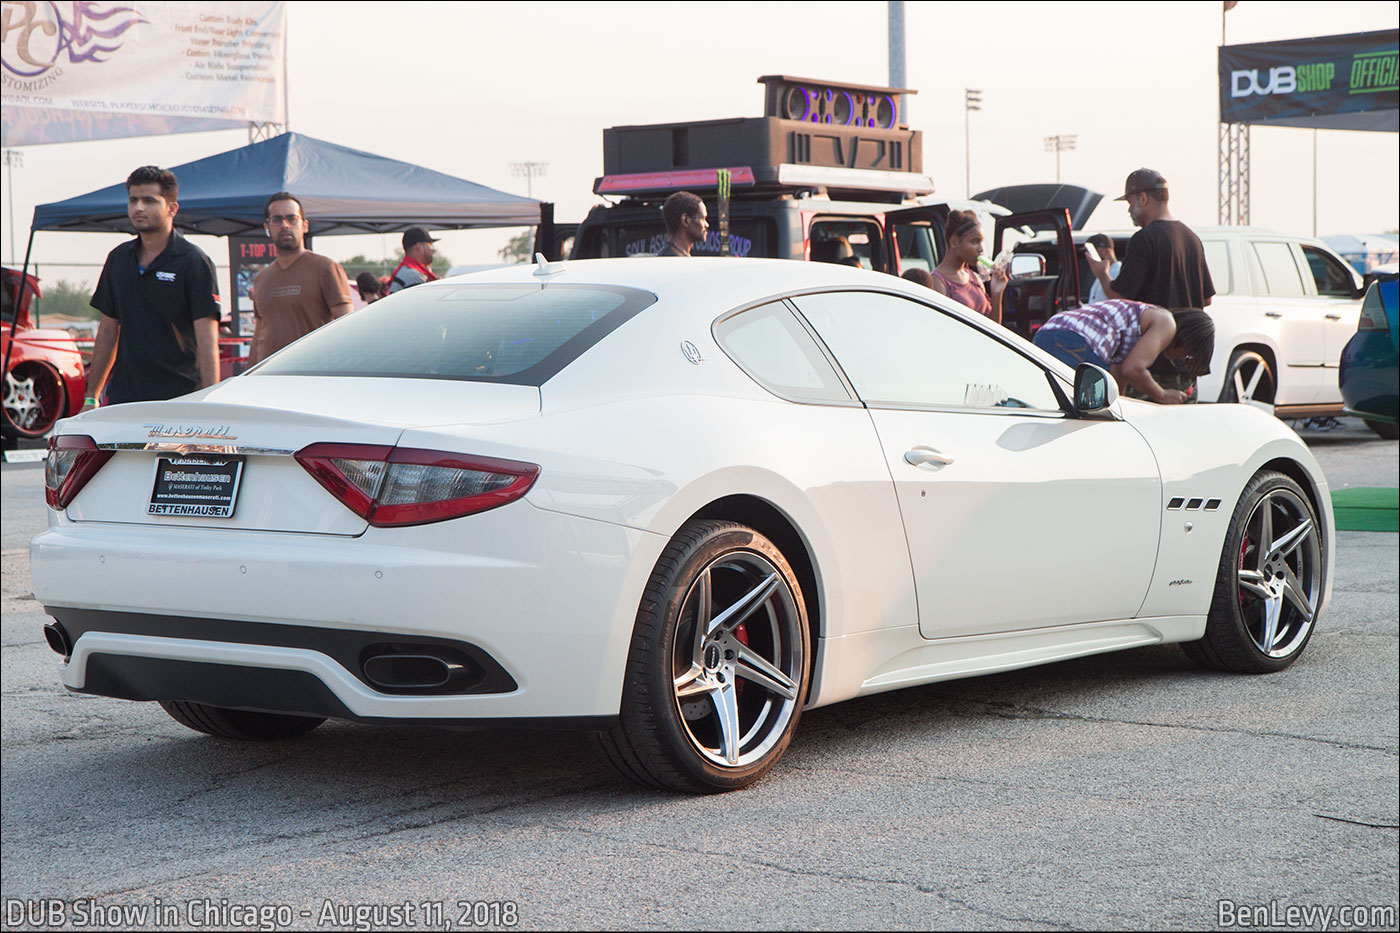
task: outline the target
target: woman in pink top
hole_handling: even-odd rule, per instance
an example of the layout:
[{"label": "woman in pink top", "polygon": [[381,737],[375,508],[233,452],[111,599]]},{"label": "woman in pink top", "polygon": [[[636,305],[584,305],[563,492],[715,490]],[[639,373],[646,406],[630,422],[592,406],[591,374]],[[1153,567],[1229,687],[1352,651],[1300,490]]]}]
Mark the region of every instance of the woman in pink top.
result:
[{"label": "woman in pink top", "polygon": [[944,258],[933,271],[934,289],[1001,324],[1002,318],[1001,300],[1008,280],[1006,270],[1000,267],[993,268],[989,291],[984,289],[976,272],[977,262],[983,251],[984,236],[978,218],[972,211],[950,211],[946,222],[947,248]]}]

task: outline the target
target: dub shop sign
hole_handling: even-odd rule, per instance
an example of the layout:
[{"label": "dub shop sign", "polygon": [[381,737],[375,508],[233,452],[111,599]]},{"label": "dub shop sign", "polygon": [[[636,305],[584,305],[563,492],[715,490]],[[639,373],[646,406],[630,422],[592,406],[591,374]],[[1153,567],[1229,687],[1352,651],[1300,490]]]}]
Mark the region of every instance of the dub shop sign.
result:
[{"label": "dub shop sign", "polygon": [[1219,51],[1220,117],[1222,123],[1263,123],[1329,115],[1354,114],[1400,108],[1400,33],[1391,30],[1328,37],[1221,47]]}]

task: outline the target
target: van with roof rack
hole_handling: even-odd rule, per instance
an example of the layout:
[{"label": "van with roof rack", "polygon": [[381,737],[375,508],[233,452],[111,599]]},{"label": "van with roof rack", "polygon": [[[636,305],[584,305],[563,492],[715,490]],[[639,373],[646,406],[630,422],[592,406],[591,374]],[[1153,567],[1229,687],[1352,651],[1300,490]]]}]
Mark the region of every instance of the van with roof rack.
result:
[{"label": "van with roof rack", "polygon": [[[988,236],[1002,228],[1023,227],[1049,231],[1064,241],[1067,261],[1072,255],[1069,212],[1062,209],[1015,214],[988,200],[936,198],[933,180],[922,171],[922,133],[897,123],[897,97],[912,90],[772,75],[757,79],[765,87],[765,115],[758,117],[605,128],[603,170],[592,190],[612,202],[595,206],[578,226],[555,225],[546,255],[560,256],[560,245],[573,237],[567,258],[580,259],[654,254],[667,239],[660,207],[673,191],[688,190],[705,200],[711,226],[709,239],[691,249],[695,257],[726,255],[814,261],[857,261],[865,269],[899,275],[910,268],[933,269],[945,254],[945,221],[953,209],[979,213]],[[1033,269],[1021,264],[1003,300],[1004,317],[1078,306],[1078,285],[1044,277],[1040,262]]]}]

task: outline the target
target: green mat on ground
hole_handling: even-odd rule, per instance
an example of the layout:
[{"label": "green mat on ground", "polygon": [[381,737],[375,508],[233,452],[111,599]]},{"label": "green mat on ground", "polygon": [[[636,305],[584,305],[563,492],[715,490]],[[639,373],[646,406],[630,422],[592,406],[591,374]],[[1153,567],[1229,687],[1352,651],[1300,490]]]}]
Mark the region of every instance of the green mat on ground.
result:
[{"label": "green mat on ground", "polygon": [[1363,531],[1400,532],[1400,489],[1388,488],[1363,487],[1337,490],[1332,491],[1336,530],[1341,531]]}]

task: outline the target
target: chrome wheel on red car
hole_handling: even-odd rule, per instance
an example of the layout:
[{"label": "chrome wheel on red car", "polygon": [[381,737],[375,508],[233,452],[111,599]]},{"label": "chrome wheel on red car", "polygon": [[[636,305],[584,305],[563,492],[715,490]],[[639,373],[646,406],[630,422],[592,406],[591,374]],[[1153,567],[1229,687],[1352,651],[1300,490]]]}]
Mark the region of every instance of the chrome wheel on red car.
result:
[{"label": "chrome wheel on red car", "polygon": [[28,361],[15,365],[5,376],[3,395],[3,421],[0,425],[5,436],[35,438],[44,436],[65,413],[64,390],[62,380],[52,368],[40,362]]}]

